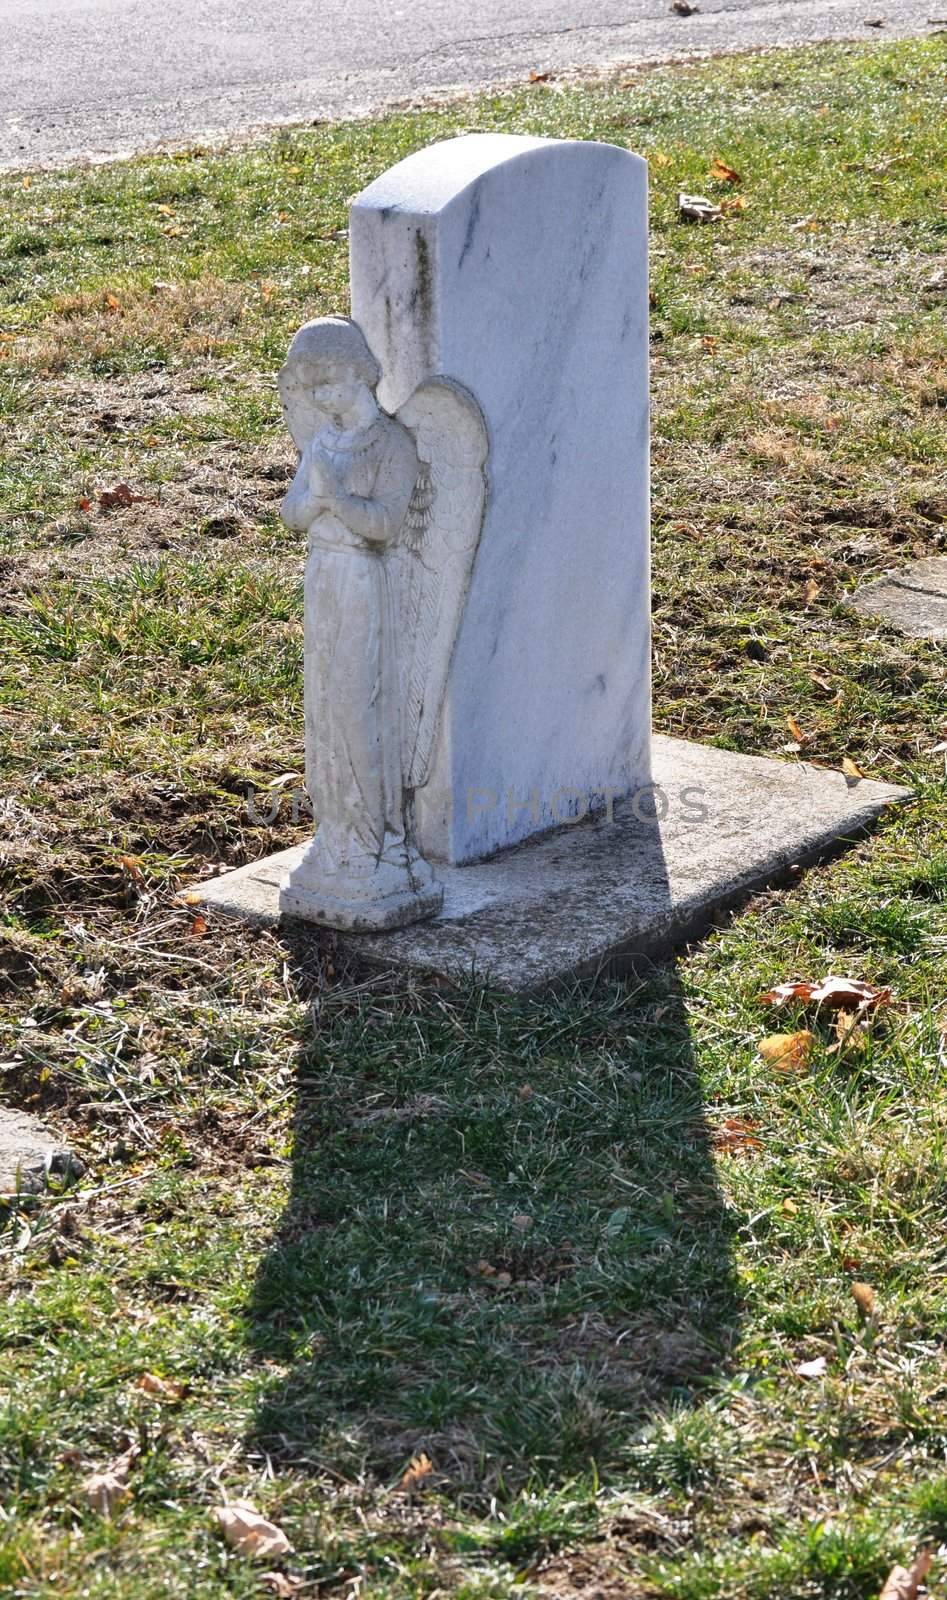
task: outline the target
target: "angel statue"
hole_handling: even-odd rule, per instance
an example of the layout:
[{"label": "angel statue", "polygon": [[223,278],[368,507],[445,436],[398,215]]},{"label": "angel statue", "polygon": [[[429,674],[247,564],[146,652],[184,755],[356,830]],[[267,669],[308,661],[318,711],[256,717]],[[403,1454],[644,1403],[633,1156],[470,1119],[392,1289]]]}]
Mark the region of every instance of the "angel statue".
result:
[{"label": "angel statue", "polygon": [[278,380],[285,419],[301,459],[280,511],[287,527],[309,536],[305,582],[305,731],[306,785],[317,822],[315,837],[281,886],[282,911],[338,929],[368,931],[399,926],[440,911],[444,893],[413,837],[413,794],[427,782],[451,655],[483,519],[488,441],[478,402],[460,385],[440,377],[423,382],[394,417],[382,410],[374,393],[382,372],[359,327],[346,317],[325,317],[307,323],[296,333]]}]

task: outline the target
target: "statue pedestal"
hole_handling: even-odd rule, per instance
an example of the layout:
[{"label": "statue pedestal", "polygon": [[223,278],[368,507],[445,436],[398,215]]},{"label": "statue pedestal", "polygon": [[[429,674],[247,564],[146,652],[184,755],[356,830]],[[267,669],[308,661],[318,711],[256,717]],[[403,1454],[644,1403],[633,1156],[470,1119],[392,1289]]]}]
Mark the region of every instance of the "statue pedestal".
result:
[{"label": "statue pedestal", "polygon": [[[347,877],[336,880],[318,869],[313,874],[311,858],[317,849],[317,843],[293,854],[286,864],[287,874],[280,887],[279,909],[282,914],[350,933],[368,933],[396,929],[437,914],[443,907],[443,888],[424,862],[416,858],[416,873],[405,863],[402,869],[383,861],[374,873],[361,878]],[[329,892],[337,886],[338,893]]]},{"label": "statue pedestal", "polygon": [[[372,968],[482,982],[516,993],[561,981],[634,967],[698,936],[720,910],[789,875],[870,826],[888,805],[908,799],[908,790],[790,761],[742,755],[658,736],[654,738],[654,783],[601,817],[565,827],[471,866],[439,868],[445,895],[440,913],[412,926],[390,931],[335,934],[347,954]],[[200,887],[206,908],[272,926],[280,921],[280,883],[301,861],[305,847],[296,847],[225,874]],[[292,921],[283,921],[285,937],[295,939]]]}]

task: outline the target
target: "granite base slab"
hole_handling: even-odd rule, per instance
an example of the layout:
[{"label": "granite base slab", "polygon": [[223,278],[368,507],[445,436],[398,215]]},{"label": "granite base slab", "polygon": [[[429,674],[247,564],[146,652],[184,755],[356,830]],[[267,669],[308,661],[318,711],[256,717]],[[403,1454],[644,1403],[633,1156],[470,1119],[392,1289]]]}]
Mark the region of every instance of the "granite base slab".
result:
[{"label": "granite base slab", "polygon": [[[654,958],[704,932],[715,912],[778,880],[789,868],[813,862],[840,841],[860,836],[889,805],[907,800],[911,791],[798,762],[742,755],[659,736],[654,740],[653,787],[614,805],[612,815],[586,819],[474,865],[437,868],[445,890],[441,914],[407,928],[379,934],[337,935],[344,947],[375,968],[482,981],[512,992],[534,990],[565,979],[630,969],[643,957]],[[268,925],[279,921],[279,883],[302,852],[299,846],[227,873],[197,887],[207,908]]]},{"label": "granite base slab", "polygon": [[924,638],[939,642],[947,642],[947,557],[933,557],[918,560],[900,569],[894,569],[857,590],[852,601],[854,608],[864,615],[886,621],[908,637]]}]

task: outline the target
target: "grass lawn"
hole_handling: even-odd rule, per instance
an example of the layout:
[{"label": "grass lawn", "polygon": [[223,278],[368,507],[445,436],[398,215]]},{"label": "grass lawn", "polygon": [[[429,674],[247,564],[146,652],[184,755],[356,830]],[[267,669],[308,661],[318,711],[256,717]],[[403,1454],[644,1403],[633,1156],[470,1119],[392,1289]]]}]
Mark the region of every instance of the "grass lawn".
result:
[{"label": "grass lawn", "polygon": [[[852,614],[845,600],[865,576],[947,546],[947,50],[936,38],[643,70],[601,86],[545,85],[374,122],[291,132],[222,154],[199,149],[93,169],[0,178],[0,1094],[67,1133],[88,1164],[79,1189],[8,1209],[0,1240],[0,1591],[13,1596],[210,1600],[229,1595],[661,1598],[665,1600],[868,1600],[894,1562],[947,1538],[947,813],[945,652]],[[289,336],[303,317],[346,307],[346,200],[418,145],[475,127],[615,140],[647,155],[652,173],[656,726],[662,731],[785,759],[808,758],[914,786],[917,802],[843,857],[768,895],[642,980],[531,1000],[360,982],[316,933],[290,939],[196,918],[185,891],[201,875],[301,838],[287,795],[301,769],[301,545],[277,521],[291,462],[273,385]],[[825,1023],[807,1071],[783,1075],[757,1053],[773,1024],[757,997],[776,981],[835,971],[895,989],[861,1050],[838,1051]],[[224,1546],[211,1509],[246,1497],[290,1535],[296,1553],[255,1564]],[[108,1519],[87,1506],[83,1481],[130,1448],[129,1494]],[[678,188],[719,196],[728,209],[715,227],[677,222]],[[247,785],[271,789],[273,820],[247,815]],[[144,499],[106,509],[99,491],[124,479]],[[707,176],[714,156],[738,170],[738,186]],[[853,1279],[874,1289],[872,1312],[853,1298]],[[139,1386],[146,1372],[167,1382],[164,1399]]]}]

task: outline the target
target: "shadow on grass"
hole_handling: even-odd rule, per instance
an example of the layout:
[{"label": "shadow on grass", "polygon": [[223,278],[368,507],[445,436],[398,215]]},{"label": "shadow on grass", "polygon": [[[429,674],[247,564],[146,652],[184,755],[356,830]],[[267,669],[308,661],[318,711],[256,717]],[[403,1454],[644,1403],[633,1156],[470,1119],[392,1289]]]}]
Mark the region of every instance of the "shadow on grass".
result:
[{"label": "shadow on grass", "polygon": [[[375,979],[342,987],[326,979],[326,945],[315,932],[297,928],[284,935],[298,990],[312,1000],[311,1031],[299,1054],[291,1198],[258,1274],[250,1309],[251,1337],[259,1354],[279,1368],[255,1419],[253,1443],[276,1464],[330,1472],[346,1480],[391,1482],[423,1450],[444,1486],[462,1490],[470,1503],[540,1481],[550,1488],[591,1472],[603,1481],[634,1464],[637,1437],[655,1415],[688,1401],[726,1362],[738,1312],[730,1259],[734,1223],[718,1192],[682,995],[673,964],[655,969],[648,978],[579,987],[569,994],[524,998]],[[699,1432],[671,1448],[701,1452]],[[668,1464],[686,1483],[693,1461]]]}]

